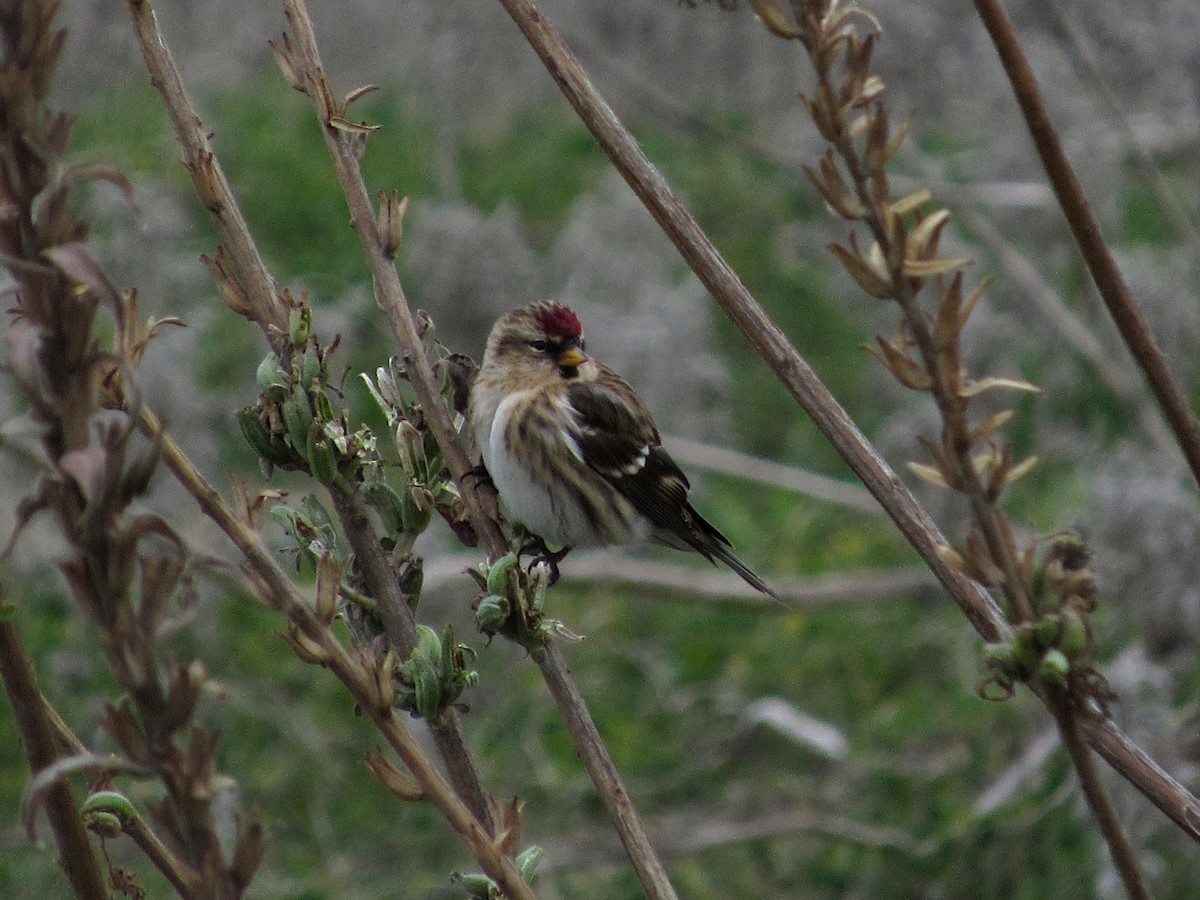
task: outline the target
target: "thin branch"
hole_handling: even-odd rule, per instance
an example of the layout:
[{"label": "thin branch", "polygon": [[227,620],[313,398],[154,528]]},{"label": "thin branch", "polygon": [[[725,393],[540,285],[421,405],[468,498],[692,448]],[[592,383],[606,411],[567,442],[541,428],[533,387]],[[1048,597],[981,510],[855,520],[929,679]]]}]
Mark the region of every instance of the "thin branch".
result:
[{"label": "thin branch", "polygon": [[[313,24],[303,0],[284,0],[296,45],[277,47],[277,53],[314,104],[331,157],[374,278],[376,299],[387,317],[412,386],[427,423],[442,452],[447,467],[458,486],[469,519],[492,560],[509,551],[495,518],[488,514],[486,502],[494,508],[494,496],[484,497],[474,479],[466,477],[471,467],[458,438],[425,355],[399,276],[380,235],[372,203],[361,174],[357,153],[363,136],[339,127],[347,110],[337,108],[321,62]],[[576,746],[619,833],[645,889],[653,898],[672,898],[676,896],[653,849],[562,656],[552,643],[532,653],[563,715]]]},{"label": "thin branch", "polygon": [[184,85],[178,69],[161,33],[153,7],[148,0],[125,0],[153,86],[161,95],[184,155],[184,162],[198,196],[213,218],[219,235],[233,262],[242,294],[235,298],[227,295],[226,299],[234,309],[259,324],[272,346],[286,333],[287,314],[277,295],[274,283],[262,259],[238,204],[233,199],[232,191]]},{"label": "thin branch", "polygon": [[1167,362],[1110,251],[1081,186],[1066,155],[1045,105],[1038,83],[1009,18],[1000,0],[975,0],[975,6],[995,46],[1009,79],[1036,148],[1096,286],[1127,346],[1144,373],[1149,385],[1173,432],[1196,480],[1200,484],[1200,425],[1184,391],[1172,375]]},{"label": "thin branch", "polygon": [[[686,857],[750,841],[802,834],[814,834],[837,843],[874,850],[895,851],[917,859],[929,857],[939,847],[938,841],[919,840],[899,829],[868,824],[808,810],[785,810],[739,820],[729,813],[716,812],[698,821],[695,816],[672,816],[652,823],[654,832],[662,835],[663,854],[673,858]],[[621,850],[598,833],[572,836],[569,840],[546,843],[547,856],[540,871],[559,871],[599,865],[616,860]]]},{"label": "thin branch", "polygon": [[531,655],[541,671],[548,687],[560,709],[591,779],[597,787],[629,857],[636,868],[643,887],[649,897],[658,900],[673,900],[677,895],[642,823],[615,768],[591,717],[590,712],[571,675],[570,670],[556,643],[547,642],[531,651]]},{"label": "thin branch", "polygon": [[[335,485],[330,490],[338,516],[355,556],[355,561],[376,604],[375,610],[391,643],[407,658],[417,649],[418,639],[414,615],[388,562],[386,553],[374,534],[361,496],[352,489],[344,490]],[[451,707],[445,709],[437,719],[428,723],[455,789],[489,833],[497,834],[496,822],[473,755],[466,741],[457,712]]]},{"label": "thin branch", "polygon": [[1113,860],[1128,894],[1134,900],[1149,900],[1150,894],[1131,844],[1102,783],[1093,758],[1083,739],[1070,697],[1054,688],[1049,704],[1089,805],[1099,822],[1108,843]]},{"label": "thin branch", "polygon": [[672,435],[664,436],[664,444],[676,460],[690,466],[737,477],[771,487],[781,488],[857,511],[874,515],[884,515],[884,511],[873,497],[859,485],[730,449]]},{"label": "thin branch", "polygon": [[[22,747],[34,775],[59,759],[58,741],[54,728],[45,713],[46,704],[38,689],[34,670],[15,623],[8,619],[0,621],[0,677],[11,706]],[[81,900],[107,900],[108,893],[104,878],[94,854],[69,782],[63,779],[46,789],[45,807],[59,850],[59,861],[77,898]],[[0,607],[9,602],[4,586],[0,582]]]}]

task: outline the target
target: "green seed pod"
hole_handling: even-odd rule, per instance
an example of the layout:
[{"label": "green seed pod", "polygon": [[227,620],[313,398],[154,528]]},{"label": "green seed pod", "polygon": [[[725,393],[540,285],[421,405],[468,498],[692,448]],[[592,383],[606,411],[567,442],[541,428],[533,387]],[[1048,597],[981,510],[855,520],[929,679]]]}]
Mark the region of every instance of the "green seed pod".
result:
[{"label": "green seed pod", "polygon": [[289,336],[293,346],[297,348],[303,348],[307,343],[311,328],[312,316],[311,309],[306,306],[292,307],[289,313]]},{"label": "green seed pod", "polygon": [[1071,666],[1067,658],[1058,648],[1052,648],[1044,654],[1039,666],[1039,674],[1045,681],[1064,685]]},{"label": "green seed pod", "polygon": [[320,355],[316,349],[310,347],[302,351],[299,368],[300,375],[300,386],[306,389],[310,388],[314,381],[321,379],[323,366]]},{"label": "green seed pod", "polygon": [[517,856],[515,861],[518,868],[526,882],[531,884],[534,879],[538,867],[544,855],[544,850],[539,846],[533,844]]},{"label": "green seed pod", "polygon": [[114,791],[99,791],[90,795],[81,807],[81,812],[86,815],[103,812],[114,816],[122,826],[137,817],[137,813],[131,802],[121,793]]},{"label": "green seed pod", "polygon": [[1057,615],[1048,615],[1038,620],[1035,627],[1036,643],[1043,648],[1049,648],[1057,646],[1061,639],[1063,631],[1063,622]]},{"label": "green seed pod", "polygon": [[302,454],[306,453],[310,428],[314,421],[307,397],[302,393],[291,395],[280,404],[280,409],[289,440],[296,452]]},{"label": "green seed pod", "polygon": [[507,598],[493,594],[485,597],[480,601],[475,611],[477,625],[482,632],[490,634],[496,632],[505,625],[511,615],[511,606]]},{"label": "green seed pod", "polygon": [[245,407],[237,413],[238,422],[243,436],[249,445],[259,457],[270,459],[274,452],[270,433],[260,418],[257,410],[253,407]]},{"label": "green seed pod", "polygon": [[283,368],[278,356],[273,352],[269,352],[260,363],[256,372],[256,379],[259,386],[264,390],[274,387],[286,387],[291,383],[288,374]]},{"label": "green seed pod", "polygon": [[1070,660],[1076,659],[1088,648],[1088,630],[1087,625],[1083,618],[1077,611],[1068,609],[1062,613],[1063,633],[1059,645],[1065,656]]},{"label": "green seed pod", "polygon": [[440,662],[442,639],[434,629],[425,625],[417,625],[418,639],[417,646],[414,652],[414,657],[419,655],[435,665]]},{"label": "green seed pod", "polygon": [[1009,672],[1014,669],[1017,661],[1014,645],[1008,642],[1000,642],[998,643],[988,643],[984,645],[984,652],[988,667],[1004,672]]},{"label": "green seed pod", "polygon": [[498,885],[485,875],[477,873],[455,873],[452,880],[463,889],[471,900],[495,900],[501,896]]},{"label": "green seed pod", "polygon": [[399,494],[385,481],[365,481],[362,487],[365,500],[379,515],[387,532],[394,533],[402,530],[404,521],[403,502]]},{"label": "green seed pod", "polygon": [[420,659],[414,659],[413,675],[414,679],[414,704],[419,715],[428,720],[435,720],[439,715],[443,705],[443,690],[438,671],[430,661]]},{"label": "green seed pod", "polygon": [[1030,623],[1023,623],[1015,629],[1013,645],[1015,658],[1018,664],[1025,668],[1028,673],[1036,668],[1041,655],[1037,642],[1035,626]]},{"label": "green seed pod", "polygon": [[313,387],[309,385],[309,392],[316,419],[323,424],[334,421],[336,417],[334,411],[332,404],[325,392],[319,387]]},{"label": "green seed pod", "polygon": [[310,471],[315,478],[323,484],[331,484],[338,478],[338,459],[334,449],[330,443],[322,437],[318,437],[316,428],[309,432],[306,451],[306,458],[309,464]]},{"label": "green seed pod", "polygon": [[503,596],[507,593],[509,573],[518,562],[516,554],[508,553],[490,566],[487,577],[487,589],[490,593]]}]

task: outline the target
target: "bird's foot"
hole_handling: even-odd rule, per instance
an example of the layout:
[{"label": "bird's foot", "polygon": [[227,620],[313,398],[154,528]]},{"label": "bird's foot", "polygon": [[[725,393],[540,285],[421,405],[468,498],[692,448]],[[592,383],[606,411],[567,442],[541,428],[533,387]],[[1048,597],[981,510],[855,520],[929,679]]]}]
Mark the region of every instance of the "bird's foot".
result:
[{"label": "bird's foot", "polygon": [[549,585],[554,585],[559,579],[560,575],[558,564],[570,551],[571,547],[565,547],[555,551],[549,550],[543,538],[535,535],[529,535],[517,555],[528,554],[534,555],[529,564],[530,569],[540,563],[545,563],[549,570]]}]

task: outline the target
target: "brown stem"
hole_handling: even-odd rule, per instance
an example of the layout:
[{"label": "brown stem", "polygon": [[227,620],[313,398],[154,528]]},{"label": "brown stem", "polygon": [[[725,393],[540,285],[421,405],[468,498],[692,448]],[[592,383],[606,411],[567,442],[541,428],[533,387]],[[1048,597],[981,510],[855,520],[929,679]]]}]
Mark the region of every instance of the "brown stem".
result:
[{"label": "brown stem", "polygon": [[1080,780],[1087,801],[1099,824],[1129,897],[1135,900],[1149,900],[1150,894],[1140,870],[1134,850],[1104,788],[1093,758],[1082,737],[1076,715],[1069,697],[1061,690],[1051,689],[1048,704],[1056,719],[1061,736]]},{"label": "brown stem", "polygon": [[676,894],[659,857],[656,853],[600,737],[584,701],[556,644],[549,642],[530,653],[542,672],[548,687],[562,711],[577,748],[593,782],[607,788],[599,792],[630,859],[635,866],[648,898],[677,898]]},{"label": "brown stem", "polygon": [[[355,556],[355,560],[377,605],[376,610],[389,640],[406,659],[417,647],[416,620],[387,559],[386,553],[373,532],[365,505],[353,488],[334,486],[331,493],[338,516]],[[477,765],[462,732],[460,719],[454,708],[446,708],[437,721],[428,722],[455,790],[490,834],[497,834],[492,808],[482,784]]]},{"label": "brown stem", "polygon": [[1035,76],[1008,16],[1000,0],[975,0],[975,6],[994,44],[1011,83],[1038,153],[1096,286],[1127,346],[1144,373],[1151,389],[1169,424],[1196,479],[1200,484],[1200,424],[1182,388],[1172,376],[1167,362],[1110,251],[1081,186],[1066,155],[1045,105]]},{"label": "brown stem", "polygon": [[198,890],[197,879],[193,870],[180,860],[175,855],[163,842],[155,831],[138,815],[122,824],[122,831],[132,839],[151,862],[172,885],[184,900],[200,900],[201,896]]},{"label": "brown stem", "polygon": [[277,295],[274,283],[256,245],[210,142],[160,30],[154,10],[149,0],[125,0],[134,31],[153,85],[159,92],[172,123],[197,195],[212,216],[220,237],[232,260],[247,309],[241,311],[260,326],[273,346],[286,334],[287,314]]},{"label": "brown stem", "polygon": [[[37,687],[35,672],[15,623],[9,620],[0,621],[0,678],[13,711],[22,747],[34,775],[59,759],[58,743],[54,729],[45,714],[45,703]],[[45,808],[59,851],[59,861],[77,898],[84,900],[107,900],[108,893],[104,878],[93,852],[69,783],[63,778],[47,788]],[[0,606],[9,602],[4,587],[0,583]]]}]

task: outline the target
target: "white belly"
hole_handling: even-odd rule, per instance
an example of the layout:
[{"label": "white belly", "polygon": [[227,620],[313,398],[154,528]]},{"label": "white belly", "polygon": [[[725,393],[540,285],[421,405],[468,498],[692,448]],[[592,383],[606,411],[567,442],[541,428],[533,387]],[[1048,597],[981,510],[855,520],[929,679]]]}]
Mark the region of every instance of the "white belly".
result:
[{"label": "white belly", "polygon": [[[536,477],[523,461],[507,451],[504,437],[514,411],[524,399],[520,394],[507,397],[498,405],[487,440],[481,443],[480,450],[492,479],[510,516],[525,525],[527,529],[555,547],[577,547],[600,546],[621,542],[619,536],[606,534],[596,529],[582,507],[566,489],[550,493],[545,477]],[[564,464],[579,464],[575,459],[564,459]],[[571,453],[565,446],[562,452]]]}]

